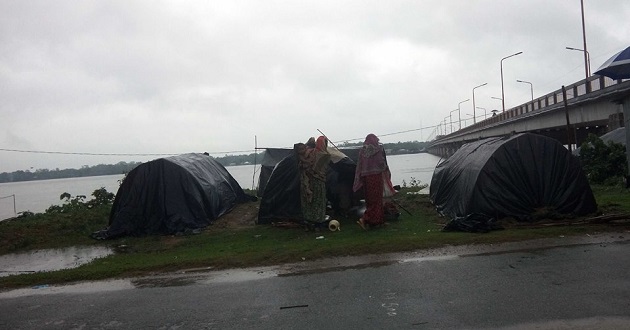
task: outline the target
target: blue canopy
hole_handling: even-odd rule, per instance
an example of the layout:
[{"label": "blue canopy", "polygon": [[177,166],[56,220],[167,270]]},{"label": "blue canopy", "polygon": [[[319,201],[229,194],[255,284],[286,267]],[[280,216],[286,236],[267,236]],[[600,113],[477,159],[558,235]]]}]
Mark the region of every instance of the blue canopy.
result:
[{"label": "blue canopy", "polygon": [[609,77],[613,79],[626,79],[630,78],[630,47],[628,47],[613,56],[603,63],[600,67],[595,73],[596,74],[605,76]]}]

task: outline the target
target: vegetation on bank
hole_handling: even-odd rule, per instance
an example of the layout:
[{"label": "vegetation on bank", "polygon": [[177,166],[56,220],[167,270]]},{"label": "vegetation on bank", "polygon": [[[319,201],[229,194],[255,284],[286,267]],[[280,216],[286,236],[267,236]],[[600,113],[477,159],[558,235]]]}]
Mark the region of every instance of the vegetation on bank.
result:
[{"label": "vegetation on bank", "polygon": [[584,171],[591,182],[597,184],[602,184],[613,185],[623,180],[624,174],[628,173],[628,165],[626,157],[626,149],[624,145],[610,141],[606,143],[594,134],[589,134],[586,140],[580,147],[580,159]]},{"label": "vegetation on bank", "polygon": [[66,178],[95,176],[119,174],[127,173],[140,164],[139,162],[120,162],[116,164],[101,164],[93,166],[83,166],[79,169],[38,169],[34,171],[26,170],[27,171],[20,170],[12,172],[4,172],[0,173],[0,183],[27,181],[44,180]]},{"label": "vegetation on bank", "polygon": [[[0,173],[0,183],[26,181],[42,180],[66,178],[125,174],[142,163],[138,162],[120,162],[116,164],[101,164],[93,166],[85,165],[78,169],[38,169],[34,171],[27,170],[25,171],[21,170],[12,172],[4,172]],[[259,163],[262,158],[262,153],[250,153],[252,154],[234,155],[227,155],[220,157],[212,157],[224,166],[229,166],[251,164]],[[388,153],[392,155],[399,154],[417,153],[424,149],[426,142],[411,141],[413,142],[403,142],[383,144]],[[363,142],[357,143],[342,143],[338,147],[359,147]]]}]

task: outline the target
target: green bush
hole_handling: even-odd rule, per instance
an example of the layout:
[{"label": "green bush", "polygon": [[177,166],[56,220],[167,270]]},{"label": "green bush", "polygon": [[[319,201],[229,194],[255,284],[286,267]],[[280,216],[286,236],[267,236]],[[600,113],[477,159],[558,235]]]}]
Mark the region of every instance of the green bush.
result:
[{"label": "green bush", "polygon": [[606,143],[594,134],[589,134],[586,140],[580,147],[580,158],[585,172],[590,182],[598,184],[612,184],[619,183],[628,170],[625,152],[625,146],[610,141]]},{"label": "green bush", "polygon": [[114,199],[115,195],[109,192],[103,187],[96,190],[91,194],[94,198],[86,202],[85,201],[86,196],[82,195],[73,196],[66,192],[60,195],[60,200],[65,200],[63,205],[52,205],[44,212],[48,214],[65,213],[87,209],[91,209],[97,206],[104,205],[111,205]]}]

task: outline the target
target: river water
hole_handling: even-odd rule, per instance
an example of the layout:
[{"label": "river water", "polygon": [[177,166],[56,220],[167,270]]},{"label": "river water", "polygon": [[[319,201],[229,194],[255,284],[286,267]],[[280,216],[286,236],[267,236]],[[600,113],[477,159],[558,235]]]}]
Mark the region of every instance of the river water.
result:
[{"label": "river water", "polygon": [[[87,200],[92,198],[91,193],[103,186],[107,191],[116,193],[123,175],[102,176],[73,178],[7,183],[0,183],[0,220],[10,218],[23,211],[44,212],[49,206],[64,204],[59,195],[66,192],[73,196],[85,195]],[[387,158],[392,174],[392,181],[394,185],[410,184],[412,179],[429,184],[435,167],[440,158],[430,154],[422,153],[420,154],[412,154],[388,156]],[[244,189],[256,189],[260,166],[250,165],[230,166],[226,167],[228,171]]]}]

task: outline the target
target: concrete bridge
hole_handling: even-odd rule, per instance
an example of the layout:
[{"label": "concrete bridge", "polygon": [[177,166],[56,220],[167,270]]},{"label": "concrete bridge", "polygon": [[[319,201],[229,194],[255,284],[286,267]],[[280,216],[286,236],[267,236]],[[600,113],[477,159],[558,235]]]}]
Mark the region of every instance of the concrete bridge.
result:
[{"label": "concrete bridge", "polygon": [[[500,136],[516,133],[530,132],[547,136],[558,140],[570,148],[581,145],[590,132],[600,136],[611,130],[622,126],[630,120],[630,80],[615,80],[602,76],[593,76],[588,78],[513,108],[447,134],[438,135],[427,147],[427,152],[443,157],[449,157],[464,143],[484,138]],[[446,127],[440,131],[446,132]]]}]

